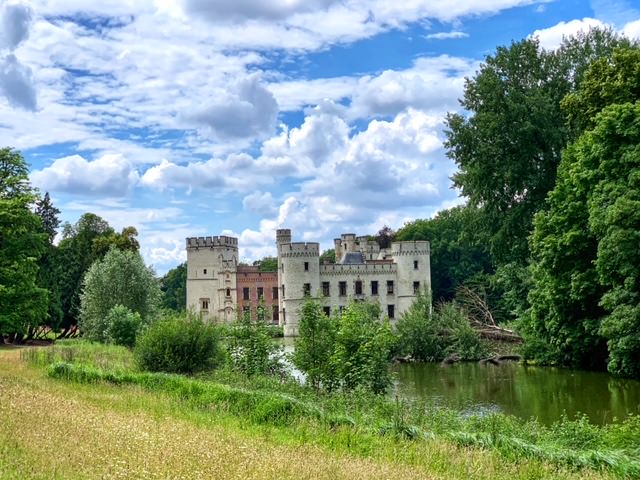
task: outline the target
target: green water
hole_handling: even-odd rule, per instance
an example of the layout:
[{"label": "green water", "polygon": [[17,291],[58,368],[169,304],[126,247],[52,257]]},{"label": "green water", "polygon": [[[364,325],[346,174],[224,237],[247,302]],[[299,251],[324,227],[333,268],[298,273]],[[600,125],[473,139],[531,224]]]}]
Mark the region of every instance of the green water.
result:
[{"label": "green water", "polygon": [[437,364],[405,364],[393,366],[397,379],[393,395],[403,398],[425,400],[440,405],[472,412],[494,411],[512,414],[525,419],[533,417],[544,423],[549,424],[557,420],[565,413],[571,418],[578,413],[585,413],[593,423],[602,424],[622,419],[630,413],[640,414],[640,381],[620,379],[604,373],[526,366],[510,362],[499,366],[464,363],[448,366]]}]

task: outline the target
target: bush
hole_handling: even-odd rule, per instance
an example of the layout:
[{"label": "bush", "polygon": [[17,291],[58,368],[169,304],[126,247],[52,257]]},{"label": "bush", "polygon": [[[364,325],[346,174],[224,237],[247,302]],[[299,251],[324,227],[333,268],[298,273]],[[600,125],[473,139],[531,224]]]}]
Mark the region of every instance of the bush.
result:
[{"label": "bush", "polygon": [[169,317],[156,322],[139,336],[134,352],[138,364],[141,369],[158,372],[178,373],[191,374],[196,372],[214,369],[220,361],[221,353],[218,332],[214,325],[203,322],[200,318],[187,314],[181,316]]},{"label": "bush", "polygon": [[456,353],[464,360],[478,360],[487,354],[486,346],[481,342],[479,334],[471,327],[468,320],[461,309],[453,303],[442,303],[432,312],[430,296],[421,291],[412,305],[402,316],[398,322],[397,327],[398,339],[402,353],[411,355],[417,361],[440,361],[449,355]]},{"label": "bush", "polygon": [[110,310],[106,317],[105,321],[107,325],[106,332],[107,343],[111,343],[132,348],[136,342],[136,337],[142,323],[141,317],[137,312],[133,312],[125,306],[117,305]]}]

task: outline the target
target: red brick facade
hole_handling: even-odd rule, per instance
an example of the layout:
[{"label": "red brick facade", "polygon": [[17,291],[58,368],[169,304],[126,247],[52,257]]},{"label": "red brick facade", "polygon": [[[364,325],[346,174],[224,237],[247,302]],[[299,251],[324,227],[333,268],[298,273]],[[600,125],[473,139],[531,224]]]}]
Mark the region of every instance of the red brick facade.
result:
[{"label": "red brick facade", "polygon": [[237,308],[240,315],[248,308],[251,313],[251,318],[256,318],[257,313],[256,309],[258,305],[260,296],[264,299],[264,303],[267,311],[267,318],[270,323],[278,324],[278,284],[277,272],[260,272],[258,266],[238,266],[236,277],[237,285]]}]

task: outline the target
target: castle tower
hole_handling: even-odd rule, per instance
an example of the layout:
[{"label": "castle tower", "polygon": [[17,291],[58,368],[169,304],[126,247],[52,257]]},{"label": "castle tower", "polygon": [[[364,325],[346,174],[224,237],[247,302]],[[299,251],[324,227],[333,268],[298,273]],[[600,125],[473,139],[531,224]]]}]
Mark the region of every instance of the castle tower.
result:
[{"label": "castle tower", "polygon": [[298,336],[298,312],[306,295],[317,296],[320,288],[319,257],[319,243],[313,242],[291,242],[291,230],[277,230],[278,252],[278,269],[280,289],[279,303],[280,313],[280,324],[284,326],[285,336]]},{"label": "castle tower", "polygon": [[391,246],[391,251],[393,260],[397,265],[397,279],[396,284],[397,305],[396,307],[398,312],[404,312],[410,307],[414,300],[417,290],[431,290],[430,255],[430,245],[428,241],[404,241],[402,242],[393,242]]},{"label": "castle tower", "polygon": [[236,284],[236,277],[238,257],[238,242],[237,238],[225,236],[217,237],[192,237],[186,239],[187,259],[187,308],[212,320],[224,322],[232,322],[235,318],[235,307],[237,303]]}]

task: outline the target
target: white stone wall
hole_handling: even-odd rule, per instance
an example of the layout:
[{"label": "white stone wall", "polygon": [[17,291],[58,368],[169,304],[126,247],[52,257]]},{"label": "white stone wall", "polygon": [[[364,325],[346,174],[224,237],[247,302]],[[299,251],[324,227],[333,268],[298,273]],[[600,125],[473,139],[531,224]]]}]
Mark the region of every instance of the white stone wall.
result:
[{"label": "white stone wall", "polygon": [[235,320],[235,308],[237,303],[236,290],[236,274],[238,254],[237,238],[223,237],[197,237],[187,239],[187,308],[209,319],[226,322]]},{"label": "white stone wall", "polygon": [[[368,263],[357,265],[321,265],[317,262],[319,254],[318,243],[286,243],[279,241],[278,246],[279,274],[280,285],[284,285],[284,296],[280,294],[280,317],[286,336],[294,336],[298,335],[299,309],[304,300],[303,284],[308,283],[311,287],[310,296],[319,297],[323,295],[322,282],[329,282],[329,296],[323,299],[324,305],[330,307],[331,313],[338,312],[341,307],[346,307],[351,299],[355,298],[372,300],[379,303],[383,315],[387,315],[389,304],[394,306],[394,323],[415,299],[414,282],[419,282],[419,289],[430,289],[430,252],[429,241],[394,242],[389,252],[392,263]],[[362,251],[373,255],[373,249],[363,241],[352,234],[347,234],[334,244],[337,252]],[[362,281],[363,295],[356,295],[355,286],[357,281]],[[371,284],[374,280],[378,282],[378,295],[371,295]],[[340,295],[339,282],[346,282],[346,295]],[[393,281],[393,294],[387,294],[387,281]],[[304,262],[308,263],[308,270],[304,270]]]}]

